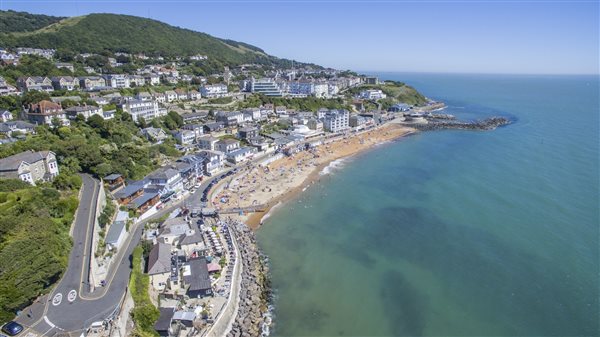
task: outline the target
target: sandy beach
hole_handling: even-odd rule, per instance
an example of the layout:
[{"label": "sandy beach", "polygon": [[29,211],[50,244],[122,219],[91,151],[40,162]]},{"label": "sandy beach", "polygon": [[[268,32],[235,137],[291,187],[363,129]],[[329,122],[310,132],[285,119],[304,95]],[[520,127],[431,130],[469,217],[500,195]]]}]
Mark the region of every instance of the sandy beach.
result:
[{"label": "sandy beach", "polygon": [[402,137],[416,132],[414,129],[394,123],[389,123],[380,127],[325,144],[309,151],[301,151],[289,157],[283,157],[265,166],[255,165],[245,169],[242,173],[231,179],[226,179],[214,188],[210,199],[214,207],[221,209],[262,205],[265,211],[239,216],[239,220],[247,223],[254,231],[259,227],[263,218],[273,206],[292,198],[310,184],[319,179],[320,172],[333,161],[354,155],[375,145]]}]

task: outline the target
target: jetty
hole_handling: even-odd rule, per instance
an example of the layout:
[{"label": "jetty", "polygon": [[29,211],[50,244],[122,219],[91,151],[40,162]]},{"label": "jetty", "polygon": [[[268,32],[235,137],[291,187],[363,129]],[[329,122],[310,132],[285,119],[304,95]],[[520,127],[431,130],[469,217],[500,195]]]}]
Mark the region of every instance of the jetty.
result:
[{"label": "jetty", "polygon": [[493,130],[499,127],[507,125],[511,123],[511,121],[504,117],[492,117],[477,121],[458,121],[452,118],[442,118],[438,117],[432,118],[425,117],[426,123],[410,123],[410,126],[421,131],[428,131],[448,129],[473,130]]}]

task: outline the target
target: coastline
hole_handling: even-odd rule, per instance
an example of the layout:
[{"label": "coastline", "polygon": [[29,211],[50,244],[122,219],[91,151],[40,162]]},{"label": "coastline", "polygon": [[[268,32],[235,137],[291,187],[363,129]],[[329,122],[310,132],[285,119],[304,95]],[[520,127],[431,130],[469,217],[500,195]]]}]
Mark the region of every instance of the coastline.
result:
[{"label": "coastline", "polygon": [[[264,205],[264,211],[239,216],[240,220],[248,225],[253,231],[258,230],[264,221],[279,207],[287,202],[296,198],[298,194],[304,191],[313,183],[319,181],[322,171],[333,162],[342,159],[349,158],[387,142],[394,141],[419,132],[416,129],[393,123],[388,123],[379,127],[360,134],[352,135],[349,139],[355,140],[359,137],[377,131],[381,131],[374,141],[356,146],[350,144],[349,148],[344,149],[332,152],[327,158],[316,165],[311,167],[309,172],[303,172],[302,178],[301,182],[271,195],[271,199]],[[283,162],[296,159],[302,152],[288,157],[284,157],[271,164],[276,167]],[[340,139],[329,144],[332,145],[339,145],[342,141],[348,139]],[[322,148],[325,144],[320,146]]]}]

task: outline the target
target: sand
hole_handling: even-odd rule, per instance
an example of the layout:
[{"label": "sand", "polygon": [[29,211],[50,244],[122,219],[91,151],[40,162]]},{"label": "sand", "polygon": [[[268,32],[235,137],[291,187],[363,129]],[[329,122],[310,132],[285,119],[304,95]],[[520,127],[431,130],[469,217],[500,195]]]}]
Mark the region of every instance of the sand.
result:
[{"label": "sand", "polygon": [[230,179],[226,179],[214,187],[210,200],[216,209],[225,209],[239,207],[259,207],[265,211],[239,216],[235,216],[248,224],[251,228],[256,229],[260,226],[261,220],[274,205],[289,200],[311,183],[318,180],[320,172],[331,162],[338,159],[351,156],[378,144],[396,139],[415,132],[415,130],[398,124],[386,124],[369,131],[345,137],[327,144],[323,144],[312,150],[299,152],[289,157],[284,157],[273,162],[264,167],[255,165],[244,168],[240,174]]}]

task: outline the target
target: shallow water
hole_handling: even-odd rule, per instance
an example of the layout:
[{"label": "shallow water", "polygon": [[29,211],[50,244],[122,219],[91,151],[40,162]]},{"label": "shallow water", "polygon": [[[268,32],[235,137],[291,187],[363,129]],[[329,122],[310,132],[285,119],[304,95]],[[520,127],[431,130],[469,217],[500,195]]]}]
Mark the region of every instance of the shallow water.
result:
[{"label": "shallow water", "polygon": [[379,77],[405,81],[432,98],[445,101],[449,106],[446,112],[469,120],[497,114],[514,118],[517,123],[491,132],[451,131],[423,133],[381,146],[330,167],[328,173],[294,200],[277,209],[258,232],[259,243],[270,257],[273,282],[277,295],[274,334],[284,336],[353,336],[357,335],[404,336],[503,336],[518,335],[541,336],[598,335],[599,221],[598,136],[599,115],[598,78],[589,76],[516,76],[405,74],[386,73]]}]

